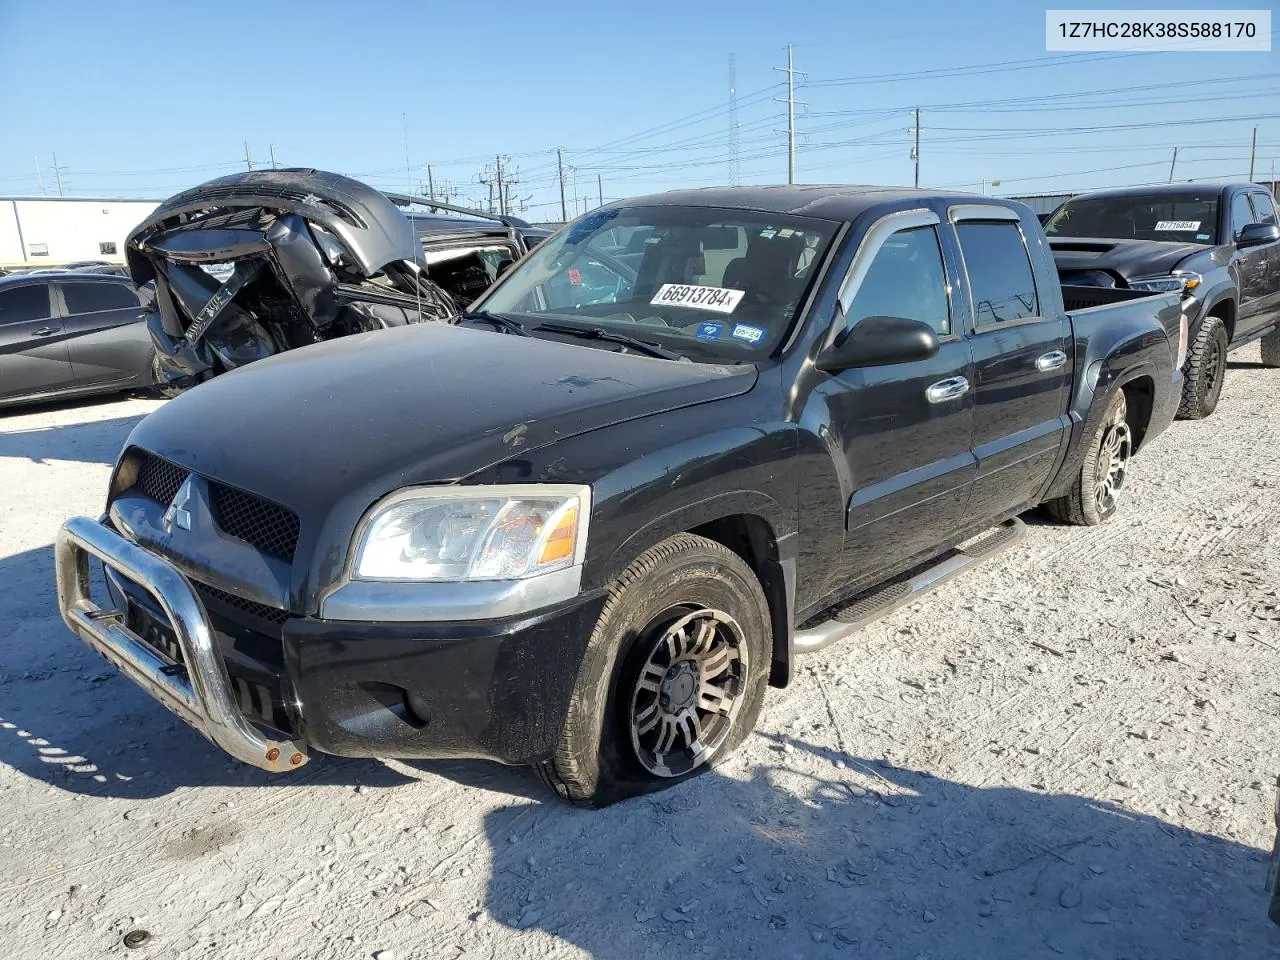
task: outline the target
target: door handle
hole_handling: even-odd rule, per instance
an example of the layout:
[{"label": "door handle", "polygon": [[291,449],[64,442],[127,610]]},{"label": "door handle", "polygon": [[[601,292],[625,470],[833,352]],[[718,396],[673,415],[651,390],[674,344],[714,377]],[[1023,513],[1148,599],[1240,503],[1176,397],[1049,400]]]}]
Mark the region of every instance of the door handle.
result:
[{"label": "door handle", "polygon": [[1060,368],[1066,364],[1067,357],[1064,352],[1055,350],[1044,354],[1037,358],[1035,365],[1037,369],[1042,372],[1046,372]]},{"label": "door handle", "polygon": [[32,335],[38,337],[43,337],[52,335],[58,333],[58,328],[48,327],[42,327],[32,331]]},{"label": "door handle", "polygon": [[959,397],[969,391],[970,383],[965,377],[959,376],[938,381],[927,388],[926,397],[930,403],[941,403]]}]

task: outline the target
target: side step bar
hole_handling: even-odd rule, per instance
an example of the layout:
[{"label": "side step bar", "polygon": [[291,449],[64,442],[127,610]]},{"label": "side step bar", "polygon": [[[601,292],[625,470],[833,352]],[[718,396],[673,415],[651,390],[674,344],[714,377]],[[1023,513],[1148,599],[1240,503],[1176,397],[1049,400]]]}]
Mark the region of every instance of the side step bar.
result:
[{"label": "side step bar", "polygon": [[948,552],[929,564],[871,589],[834,608],[832,617],[807,628],[796,630],[793,642],[795,653],[806,653],[820,650],[859,631],[871,623],[914,601],[957,575],[1016,544],[1025,534],[1025,524],[1016,517],[1001,524],[979,538]]}]

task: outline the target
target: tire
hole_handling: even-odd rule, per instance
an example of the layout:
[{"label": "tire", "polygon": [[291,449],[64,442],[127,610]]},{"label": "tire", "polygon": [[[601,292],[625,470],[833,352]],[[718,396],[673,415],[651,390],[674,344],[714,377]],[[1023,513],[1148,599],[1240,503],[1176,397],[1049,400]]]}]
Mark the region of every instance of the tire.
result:
[{"label": "tire", "polygon": [[1126,485],[1132,451],[1132,435],[1126,419],[1127,403],[1123,390],[1118,390],[1108,404],[1106,411],[1089,442],[1083,463],[1067,495],[1047,502],[1045,506],[1053,516],[1061,522],[1075,525],[1092,526],[1104,523],[1115,513],[1118,495]]},{"label": "tire", "polygon": [[[556,752],[536,767],[544,782],[564,800],[578,806],[599,807],[671,786],[707,771],[739,745],[755,725],[764,698],[772,652],[772,632],[768,605],[756,575],[741,558],[720,543],[691,534],[676,534],[640,555],[612,584],[581,664]],[[692,739],[702,750],[690,749]]]},{"label": "tire", "polygon": [[1182,396],[1177,414],[1179,419],[1202,419],[1213,413],[1219,401],[1226,370],[1228,339],[1226,328],[1221,318],[1209,315],[1203,320],[1190,347],[1184,369],[1184,380]]},{"label": "tire", "polygon": [[1261,338],[1260,344],[1261,362],[1264,367],[1275,368],[1280,368],[1280,326]]},{"label": "tire", "polygon": [[152,364],[153,390],[162,397],[168,399],[174,398],[183,392],[183,388],[171,382],[166,380],[158,356],[153,355]]}]

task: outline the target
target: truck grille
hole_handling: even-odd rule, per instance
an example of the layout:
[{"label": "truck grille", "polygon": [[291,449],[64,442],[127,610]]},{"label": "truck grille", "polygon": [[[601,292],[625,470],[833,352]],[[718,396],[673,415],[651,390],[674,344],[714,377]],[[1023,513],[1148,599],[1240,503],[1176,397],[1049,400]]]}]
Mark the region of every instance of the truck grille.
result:
[{"label": "truck grille", "polygon": [[188,471],[162,458],[149,454],[142,454],[139,466],[135,487],[149,498],[161,504],[170,504],[188,475]]},{"label": "truck grille", "polygon": [[266,553],[287,561],[292,561],[297,544],[300,527],[298,516],[287,509],[272,502],[219,483],[210,482],[209,487],[214,520],[224,532],[247,542]]},{"label": "truck grille", "polygon": [[216,588],[202,582],[192,581],[196,591],[207,604],[212,601],[215,608],[219,605],[248,614],[251,617],[279,626],[289,619],[290,615],[288,611],[262,604]]},{"label": "truck grille", "polygon": [[[271,501],[209,479],[208,484],[214,520],[224,533],[245,541],[265,553],[286,561],[292,561],[297,545],[300,528],[299,518],[290,510]],[[187,470],[165,459],[145,451],[137,450],[138,470],[134,488],[157,503],[166,505],[170,503],[189,474]]]}]

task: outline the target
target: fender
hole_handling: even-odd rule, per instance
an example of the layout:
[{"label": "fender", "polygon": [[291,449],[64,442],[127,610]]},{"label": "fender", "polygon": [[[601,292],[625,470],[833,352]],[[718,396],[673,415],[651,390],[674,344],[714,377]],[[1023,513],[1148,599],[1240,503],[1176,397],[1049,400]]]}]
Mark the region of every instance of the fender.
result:
[{"label": "fender", "polygon": [[1238,308],[1238,292],[1236,286],[1228,279],[1212,287],[1202,298],[1197,298],[1200,303],[1196,313],[1189,318],[1189,337],[1193,338],[1197,335],[1200,325],[1205,318],[1226,304],[1230,308],[1224,318],[1227,328],[1229,341],[1233,336]]}]

